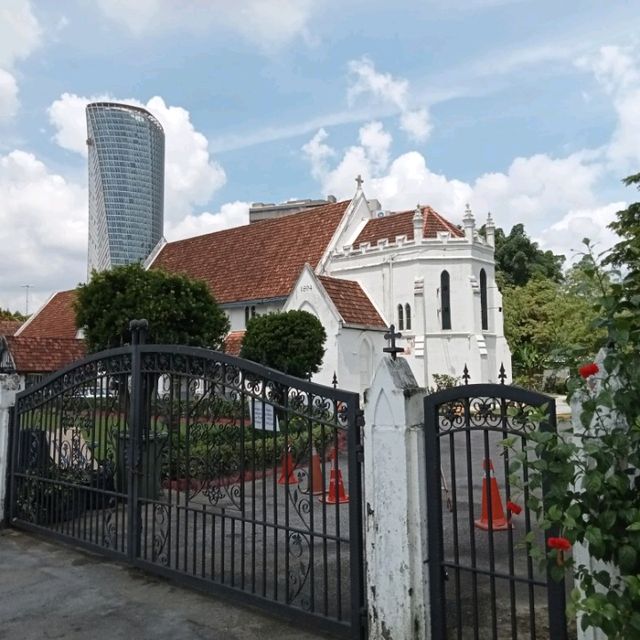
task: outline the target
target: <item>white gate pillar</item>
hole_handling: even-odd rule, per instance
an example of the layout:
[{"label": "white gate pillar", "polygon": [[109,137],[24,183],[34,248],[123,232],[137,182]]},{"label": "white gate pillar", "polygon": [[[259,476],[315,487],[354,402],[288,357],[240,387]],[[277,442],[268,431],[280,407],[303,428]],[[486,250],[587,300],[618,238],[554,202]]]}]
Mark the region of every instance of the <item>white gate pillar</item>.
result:
[{"label": "white gate pillar", "polygon": [[406,360],[385,356],[378,365],[371,388],[367,392],[364,433],[365,473],[366,553],[369,629],[369,640],[422,640],[429,638],[427,549],[423,412],[424,389],[419,387]]},{"label": "white gate pillar", "polygon": [[20,388],[20,377],[15,374],[0,374],[0,526],[2,525],[5,516],[4,512],[6,491],[7,491],[7,476],[9,457],[10,454],[8,449],[10,412],[15,403],[15,397],[17,392]]}]

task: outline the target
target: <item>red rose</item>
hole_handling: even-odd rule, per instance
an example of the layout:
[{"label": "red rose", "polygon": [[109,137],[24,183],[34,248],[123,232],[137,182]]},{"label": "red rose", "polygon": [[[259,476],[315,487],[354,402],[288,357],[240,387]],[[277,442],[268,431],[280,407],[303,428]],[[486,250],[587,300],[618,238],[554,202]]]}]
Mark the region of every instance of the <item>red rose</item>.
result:
[{"label": "red rose", "polygon": [[506,505],[508,510],[515,514],[516,515],[520,514],[522,511],[522,507],[516,503],[509,501],[508,501]]},{"label": "red rose", "polygon": [[599,368],[597,364],[592,362],[584,365],[579,368],[579,375],[585,379],[599,372]]},{"label": "red rose", "polygon": [[547,541],[548,547],[552,549],[557,549],[561,551],[568,551],[572,546],[570,542],[567,538],[563,537],[550,537]]}]

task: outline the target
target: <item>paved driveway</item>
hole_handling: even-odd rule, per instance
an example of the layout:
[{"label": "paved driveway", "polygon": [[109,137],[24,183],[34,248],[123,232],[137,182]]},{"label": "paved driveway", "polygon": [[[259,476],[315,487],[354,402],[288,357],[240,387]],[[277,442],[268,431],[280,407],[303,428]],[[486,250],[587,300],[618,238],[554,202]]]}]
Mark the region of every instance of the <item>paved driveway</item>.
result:
[{"label": "paved driveway", "polygon": [[11,529],[0,532],[0,639],[42,640],[46,639],[85,640],[88,636],[94,640],[134,639],[139,640],[251,640],[264,638],[282,640],[319,640],[326,637],[268,617],[257,611],[182,588],[133,568],[104,559],[99,556],[51,543]]}]

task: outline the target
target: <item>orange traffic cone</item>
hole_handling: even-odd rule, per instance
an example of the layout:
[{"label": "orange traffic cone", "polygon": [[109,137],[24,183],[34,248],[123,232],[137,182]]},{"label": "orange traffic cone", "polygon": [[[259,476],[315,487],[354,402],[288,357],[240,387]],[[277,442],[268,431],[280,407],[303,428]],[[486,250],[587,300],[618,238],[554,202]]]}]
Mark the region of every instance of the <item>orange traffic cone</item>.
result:
[{"label": "orange traffic cone", "polygon": [[[505,516],[497,482],[494,475],[494,469],[491,459],[484,460],[483,468],[485,472],[482,482],[482,495],[481,518],[475,521],[475,526],[480,529],[484,530],[488,530],[490,525],[489,520],[489,500],[491,505],[491,528],[495,531],[506,530],[511,527],[511,523],[507,520]],[[487,487],[486,476],[487,469],[489,470],[490,484],[490,494]]]},{"label": "orange traffic cone", "polygon": [[281,461],[281,471],[280,476],[278,480],[278,484],[296,484],[299,482],[293,472],[295,467],[292,456],[289,449],[287,453],[283,454]]},{"label": "orange traffic cone", "polygon": [[324,494],[325,491],[320,459],[315,447],[312,447],[311,463],[309,466],[308,472],[310,479],[310,493],[313,495],[317,495]]},{"label": "orange traffic cone", "polygon": [[349,502],[349,497],[345,492],[341,470],[337,469],[331,469],[329,489],[328,496],[322,496],[319,500],[328,504],[345,503]]}]

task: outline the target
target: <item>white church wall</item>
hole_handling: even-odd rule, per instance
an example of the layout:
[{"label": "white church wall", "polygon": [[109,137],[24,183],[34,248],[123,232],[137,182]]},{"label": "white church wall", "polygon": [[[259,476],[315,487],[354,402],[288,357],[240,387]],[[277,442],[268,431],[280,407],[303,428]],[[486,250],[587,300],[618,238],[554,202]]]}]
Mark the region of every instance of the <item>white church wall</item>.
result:
[{"label": "white church wall", "polygon": [[[325,345],[325,352],[320,371],[313,376],[313,381],[320,384],[331,385],[334,372],[338,372],[338,355],[339,351],[338,336],[340,325],[334,311],[329,306],[323,292],[319,287],[312,270],[306,266],[283,307],[283,311],[294,310],[303,310],[312,314],[320,320],[327,334],[327,339]],[[348,388],[341,381],[340,388]]]},{"label": "white church wall", "polygon": [[245,308],[249,306],[249,312],[251,316],[251,309],[255,308],[255,315],[264,315],[281,311],[283,307],[283,303],[266,302],[268,303],[251,303],[241,306],[227,306],[221,305],[230,321],[230,331],[244,331],[246,328],[246,315]]},{"label": "white church wall", "polygon": [[338,364],[337,375],[339,387],[363,394],[370,385],[379,362],[384,354],[382,350],[386,345],[384,338],[384,331],[363,330],[354,328],[343,328],[341,333],[338,337]]},{"label": "white church wall", "polygon": [[[501,298],[494,277],[493,249],[476,238],[473,243],[465,239],[446,238],[427,239],[418,244],[402,241],[386,248],[373,247],[360,251],[334,255],[328,267],[332,276],[357,280],[372,300],[383,313],[387,321],[399,328],[398,305],[402,303],[404,324],[399,345],[405,347],[405,355],[420,385],[428,386],[433,383],[432,374],[443,373],[460,376],[466,363],[475,382],[494,380],[500,363],[494,364],[499,358],[511,361],[502,332]],[[449,274],[451,322],[451,330],[443,330],[441,304],[441,273],[446,270]],[[487,295],[488,329],[483,332],[481,320],[480,269],[485,269],[487,277]],[[406,328],[406,303],[411,306],[411,329]]]}]

